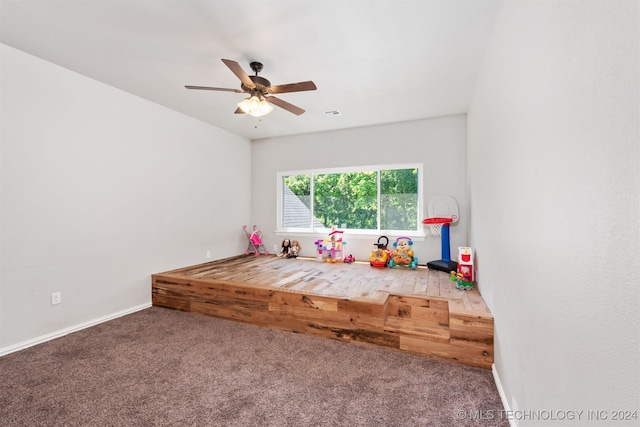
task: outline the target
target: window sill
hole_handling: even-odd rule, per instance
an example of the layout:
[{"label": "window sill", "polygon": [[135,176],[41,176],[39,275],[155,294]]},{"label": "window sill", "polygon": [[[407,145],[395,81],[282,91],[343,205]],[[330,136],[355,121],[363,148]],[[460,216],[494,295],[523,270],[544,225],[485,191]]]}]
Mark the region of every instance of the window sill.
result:
[{"label": "window sill", "polygon": [[[367,240],[376,239],[382,235],[388,237],[390,241],[394,240],[398,237],[409,237],[415,241],[424,241],[428,235],[423,232],[396,232],[378,232],[378,233],[369,231],[349,230],[344,232],[343,237],[347,238],[350,240]],[[325,238],[329,235],[330,230],[321,232],[317,231],[311,231],[293,230],[289,231],[285,230],[276,230],[274,234],[277,236],[313,238]]]}]

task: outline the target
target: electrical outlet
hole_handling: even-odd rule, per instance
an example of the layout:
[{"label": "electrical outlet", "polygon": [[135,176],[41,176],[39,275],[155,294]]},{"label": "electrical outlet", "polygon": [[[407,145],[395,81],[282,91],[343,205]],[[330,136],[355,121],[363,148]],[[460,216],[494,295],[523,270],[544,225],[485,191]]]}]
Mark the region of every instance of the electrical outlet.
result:
[{"label": "electrical outlet", "polygon": [[275,244],[273,246],[274,251],[278,251],[278,246],[279,245]]},{"label": "electrical outlet", "polygon": [[206,252],[206,257],[207,259],[211,258],[211,252],[212,251],[208,250]]},{"label": "electrical outlet", "polygon": [[62,301],[61,292],[55,292],[51,294],[51,305],[54,305],[61,304]]}]

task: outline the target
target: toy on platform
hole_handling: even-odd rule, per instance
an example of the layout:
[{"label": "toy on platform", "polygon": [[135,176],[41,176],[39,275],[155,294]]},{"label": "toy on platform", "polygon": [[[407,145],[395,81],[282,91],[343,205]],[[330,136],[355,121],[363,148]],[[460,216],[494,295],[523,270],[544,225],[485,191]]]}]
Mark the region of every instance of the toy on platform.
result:
[{"label": "toy on platform", "polygon": [[456,282],[456,288],[464,290],[471,290],[473,287],[473,256],[472,249],[468,247],[458,247],[458,266],[457,271],[451,271],[450,279]]},{"label": "toy on platform", "polygon": [[379,236],[377,243],[373,244],[377,248],[371,251],[370,258],[370,265],[374,267],[387,267],[389,260],[390,256],[390,252],[387,248],[389,241],[386,236]]},{"label": "toy on platform", "polygon": [[291,253],[291,244],[290,240],[285,238],[282,242],[280,252],[276,255],[279,257],[289,257]]},{"label": "toy on platform", "polygon": [[323,258],[325,248],[324,241],[323,239],[319,239],[314,242],[317,252],[316,261],[324,261],[324,256]]},{"label": "toy on platform", "polygon": [[458,247],[458,265],[457,274],[462,275],[463,279],[468,282],[473,283],[474,279],[474,267],[473,252],[470,247]]},{"label": "toy on platform", "polygon": [[422,221],[424,224],[428,225],[431,231],[432,235],[441,235],[441,259],[428,262],[427,264],[428,268],[441,271],[448,271],[457,270],[457,266],[456,262],[451,260],[450,255],[450,238],[449,229],[452,222],[452,218],[436,217],[428,218]]},{"label": "toy on platform", "polygon": [[411,248],[413,241],[408,237],[398,237],[393,245],[395,249],[391,254],[389,263],[389,267],[392,268],[397,265],[401,265],[409,267],[412,269],[416,269],[418,263],[418,259],[414,255],[414,253]]},{"label": "toy on platform", "polygon": [[293,240],[291,243],[291,247],[289,257],[292,258],[297,258],[301,249],[301,248],[298,241],[297,240]]},{"label": "toy on platform", "polygon": [[344,255],[344,246],[346,243],[342,237],[343,231],[335,229],[333,226],[332,230],[329,234],[329,238],[317,240],[315,244],[317,248],[318,254],[317,260],[334,263],[343,259]]},{"label": "toy on platform", "polygon": [[429,203],[428,210],[429,217],[421,222],[428,226],[431,236],[441,236],[441,259],[427,262],[427,268],[447,272],[457,270],[457,263],[450,258],[450,226],[458,221],[459,215],[459,209],[456,200],[450,196],[436,196],[431,199]]},{"label": "toy on platform", "polygon": [[474,287],[473,286],[472,282],[466,281],[462,273],[456,273],[456,271],[451,271],[450,278],[450,280],[456,282],[456,288],[463,290],[470,290]]},{"label": "toy on platform", "polygon": [[257,257],[261,252],[265,255],[268,255],[269,253],[264,246],[262,239],[262,231],[258,230],[256,225],[253,226],[253,231],[251,232],[247,231],[247,226],[244,226],[243,229],[249,241],[249,244],[245,252],[245,256],[253,252]]}]

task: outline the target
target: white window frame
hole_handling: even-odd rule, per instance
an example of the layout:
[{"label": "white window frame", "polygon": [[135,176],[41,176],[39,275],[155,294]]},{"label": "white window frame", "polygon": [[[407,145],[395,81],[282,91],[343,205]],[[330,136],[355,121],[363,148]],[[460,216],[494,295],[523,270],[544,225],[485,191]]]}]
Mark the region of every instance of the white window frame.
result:
[{"label": "white window frame", "polygon": [[[311,175],[310,187],[311,191],[312,209],[311,213],[313,216],[313,189],[314,183],[313,176],[321,174],[330,174],[360,172],[366,172],[386,170],[405,169],[417,169],[418,180],[417,195],[417,228],[414,230],[387,230],[383,229],[375,230],[345,229],[344,231],[350,235],[361,235],[366,237],[384,235],[400,235],[414,237],[423,237],[425,236],[422,224],[423,214],[423,190],[422,186],[423,178],[423,163],[409,163],[405,164],[392,164],[331,168],[311,169],[281,172],[277,172],[277,184],[276,182],[277,193],[276,234],[301,235],[326,235],[328,229],[311,227],[311,220],[308,228],[283,227],[284,213],[283,203],[284,199],[283,193],[284,177],[296,175]],[[380,224],[380,173],[378,173],[378,197],[377,224]]]}]

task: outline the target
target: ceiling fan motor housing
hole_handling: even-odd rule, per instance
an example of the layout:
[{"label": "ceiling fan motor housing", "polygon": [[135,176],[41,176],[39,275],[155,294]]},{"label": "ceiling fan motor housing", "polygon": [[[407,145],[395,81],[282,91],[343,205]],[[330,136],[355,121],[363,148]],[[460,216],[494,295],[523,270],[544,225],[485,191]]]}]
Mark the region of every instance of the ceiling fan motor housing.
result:
[{"label": "ceiling fan motor housing", "polygon": [[[270,87],[271,86],[270,81],[260,76],[255,75],[257,76],[248,76],[253,82],[256,86],[256,90],[262,91]],[[248,87],[243,84],[241,84],[241,88],[242,90],[247,92],[251,92],[252,89]]]},{"label": "ceiling fan motor housing", "polygon": [[[258,76],[258,74],[263,68],[263,64],[259,62],[255,61],[250,63],[251,69],[255,72],[255,76],[248,76],[256,86],[253,90],[258,90],[258,91],[262,92],[271,86],[270,81],[262,77]],[[253,89],[248,87],[241,83],[241,89],[244,91],[249,92]]]}]

